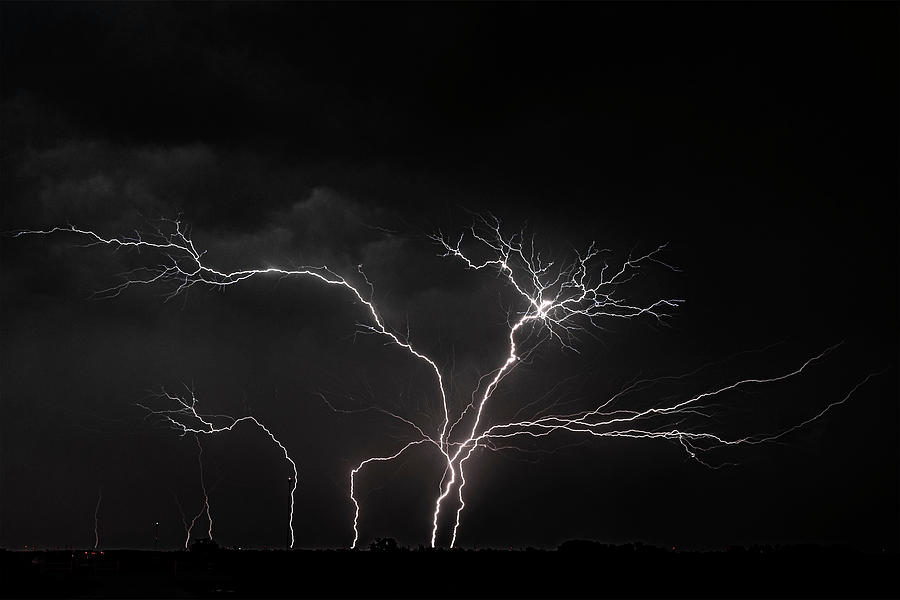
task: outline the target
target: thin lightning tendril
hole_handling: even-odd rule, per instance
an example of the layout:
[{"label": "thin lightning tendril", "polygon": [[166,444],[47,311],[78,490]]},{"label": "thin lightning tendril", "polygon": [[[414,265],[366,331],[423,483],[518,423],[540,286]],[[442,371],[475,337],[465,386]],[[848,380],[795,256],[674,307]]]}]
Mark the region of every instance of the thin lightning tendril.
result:
[{"label": "thin lightning tendril", "polygon": [[188,549],[191,537],[191,533],[194,525],[199,516],[202,515],[203,509],[191,520],[190,524],[188,524],[187,518],[181,503],[177,495],[173,489],[172,493],[182,521],[186,536],[183,548]]},{"label": "thin lightning tendril", "polygon": [[[442,256],[461,261],[468,270],[492,271],[515,292],[522,306],[509,321],[506,355],[495,369],[479,378],[469,403],[452,418],[443,375],[436,361],[411,345],[409,337],[390,331],[375,306],[373,286],[359,265],[356,270],[370,291],[368,295],[326,266],[285,269],[276,267],[222,271],[204,263],[205,252],[198,251],[180,220],[167,221],[175,230],[168,234],[157,228],[154,237],[107,237],[71,226],[18,232],[15,236],[70,232],[90,239],[88,246],[96,245],[159,250],[168,260],[162,264],[129,271],[123,283],[97,293],[102,297],[115,297],[131,286],[167,283],[174,286],[165,296],[167,301],[198,285],[224,288],[255,276],[271,274],[286,277],[307,277],[350,292],[351,298],[364,306],[370,322],[357,324],[362,332],[381,335],[427,365],[435,375],[443,417],[435,434],[396,413],[374,407],[360,411],[341,410],[324,400],[333,411],[346,413],[376,410],[410,426],[416,437],[392,454],[365,458],[350,471],[349,494],[354,508],[352,548],[358,544],[360,507],[356,495],[356,477],[366,465],[392,461],[416,446],[434,447],[446,460],[431,519],[431,547],[436,546],[442,506],[455,489],[456,504],[449,545],[455,545],[464,507],[465,465],[477,449],[504,450],[520,438],[543,438],[559,431],[606,438],[657,439],[677,443],[692,460],[711,468],[720,468],[701,457],[714,448],[774,441],[818,419],[847,400],[877,372],[869,375],[841,398],[799,424],[774,433],[732,438],[707,430],[705,422],[713,417],[708,401],[727,392],[756,385],[773,384],[797,376],[830,354],[838,345],[832,346],[787,373],[761,378],[748,378],[677,401],[667,397],[643,411],[616,407],[624,398],[666,379],[680,379],[688,375],[637,380],[592,409],[569,414],[545,414],[555,403],[526,420],[519,417],[535,401],[520,407],[512,421],[484,424],[487,407],[503,380],[547,341],[557,341],[564,350],[575,352],[578,335],[599,328],[608,319],[650,318],[665,326],[669,309],[678,308],[683,299],[661,299],[643,303],[619,296],[620,287],[634,280],[643,266],[653,263],[678,271],[660,259],[666,244],[638,256],[630,255],[616,267],[602,257],[612,251],[591,244],[570,263],[560,264],[541,255],[524,231],[505,237],[498,218],[478,216],[473,226],[453,242],[440,233],[430,237],[443,251]],[[199,436],[227,431],[246,419],[261,427],[281,449],[294,470],[294,485],[291,492],[291,544],[293,548],[293,515],[297,468],[282,444],[256,418],[198,414],[193,392],[189,401],[164,392],[163,396],[179,406],[172,410],[145,410],[166,419],[179,432]],[[225,426],[214,426],[212,418],[228,420]],[[702,418],[703,426],[689,423]],[[485,252],[488,258],[472,258]],[[208,496],[204,506],[209,516]]]},{"label": "thin lightning tendril", "polygon": [[[198,450],[198,461],[201,487],[203,495],[203,508],[198,516],[204,512],[206,513],[208,528],[207,534],[209,541],[213,539],[212,531],[213,527],[209,497],[209,493],[206,486],[202,457],[203,453],[203,447],[198,436],[195,432],[194,437]],[[192,522],[192,527],[196,520],[196,516]]]},{"label": "thin lightning tendril", "polygon": [[[389,342],[401,347],[417,359],[424,361],[435,374],[444,415],[442,430],[438,440],[426,435],[446,457],[449,451],[444,442],[449,412],[443,377],[436,362],[413,347],[407,339],[389,330],[384,323],[371,298],[367,299],[359,289],[326,266],[307,266],[291,269],[272,267],[261,269],[246,269],[228,272],[219,270],[205,264],[202,259],[206,253],[197,250],[180,220],[162,220],[174,227],[174,233],[165,233],[158,227],[152,239],[147,239],[138,231],[134,237],[104,237],[92,231],[80,229],[72,225],[44,230],[27,230],[14,233],[14,237],[29,235],[47,235],[66,232],[86,237],[91,241],[84,246],[106,245],[121,248],[152,249],[162,252],[168,260],[165,264],[142,268],[127,272],[125,282],[98,292],[97,297],[105,298],[118,296],[131,286],[164,283],[174,284],[174,288],[164,296],[167,301],[183,293],[197,284],[221,288],[238,283],[257,275],[278,275],[284,277],[310,277],[329,285],[345,289],[359,302],[365,306],[372,323],[358,324],[363,332],[384,335]],[[357,271],[372,291],[372,286],[360,265]],[[293,519],[293,494],[292,490],[291,524]],[[358,507],[356,500],[351,496],[354,505]],[[292,545],[293,547],[293,527],[291,527]]]},{"label": "thin lightning tendril", "polygon": [[[187,528],[186,546],[190,539],[191,530],[198,517],[205,511],[209,522],[208,535],[212,540],[212,520],[210,512],[209,498],[203,476],[202,447],[199,439],[199,435],[210,435],[232,430],[241,422],[250,422],[260,429],[277,445],[292,468],[293,476],[291,480],[289,523],[290,535],[290,547],[293,548],[295,542],[294,523],[295,494],[298,483],[298,467],[280,440],[261,422],[251,415],[238,418],[220,414],[211,415],[199,413],[197,409],[198,401],[192,390],[188,389],[190,400],[170,393],[163,389],[158,398],[174,403],[178,407],[173,409],[152,409],[143,404],[137,404],[151,415],[161,417],[182,435],[193,434],[199,450],[198,461],[200,466],[201,482],[204,498],[204,506]],[[213,419],[227,421],[224,425],[214,425]]]},{"label": "thin lightning tendril", "polygon": [[98,488],[98,497],[97,502],[95,507],[94,520],[94,549],[98,549],[100,541],[99,532],[99,524],[100,508],[102,500],[102,488]]}]

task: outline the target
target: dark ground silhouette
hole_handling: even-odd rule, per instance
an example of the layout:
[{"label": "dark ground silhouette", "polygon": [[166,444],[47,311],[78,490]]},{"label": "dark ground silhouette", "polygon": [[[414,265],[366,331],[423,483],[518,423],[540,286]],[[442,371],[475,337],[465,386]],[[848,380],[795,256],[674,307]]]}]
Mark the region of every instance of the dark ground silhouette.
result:
[{"label": "dark ground silhouette", "polygon": [[304,551],[220,549],[207,542],[188,552],[112,550],[104,551],[0,551],[3,597],[176,598],[256,597],[341,598],[371,597],[508,598],[654,598],[900,598],[900,580],[896,572],[898,557],[895,552],[863,553],[847,547],[796,546],[733,547],[716,552],[684,552],[641,544],[609,545],[577,540],[564,543],[556,550],[411,550],[399,547],[389,538],[382,538],[368,551],[326,550]]}]

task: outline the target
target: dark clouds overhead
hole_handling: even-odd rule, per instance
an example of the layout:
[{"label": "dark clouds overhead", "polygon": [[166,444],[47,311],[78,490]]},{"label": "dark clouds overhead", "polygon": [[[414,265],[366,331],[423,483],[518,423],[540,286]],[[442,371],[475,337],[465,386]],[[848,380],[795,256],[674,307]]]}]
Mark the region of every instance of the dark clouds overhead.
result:
[{"label": "dark clouds overhead", "polygon": [[[897,544],[897,9],[895,5],[644,4],[208,4],[6,3],[0,6],[3,231],[71,223],[115,235],[181,214],[214,264],[227,268],[326,263],[351,277],[363,263],[386,319],[456,373],[454,392],[461,401],[502,350],[506,311],[514,300],[493,276],[468,272],[442,258],[426,235],[467,226],[473,212],[492,211],[514,230],[526,225],[559,258],[592,239],[622,252],[669,241],[666,259],[684,272],[647,269],[633,293],[687,299],[668,329],[649,322],[610,323],[597,342],[586,336],[579,355],[547,347],[496,399],[499,414],[565,378],[560,394],[575,401],[612,393],[636,375],[684,372],[737,351],[785,343],[706,372],[696,385],[785,368],[842,339],[842,352],[801,386],[738,398],[740,423],[774,425],[797,419],[875,369],[891,369],[852,405],[785,445],[743,454],[744,467],[711,473],[684,461],[677,448],[605,443],[568,448],[551,455],[482,456],[473,466],[471,506],[461,543],[552,544],[571,536],[715,545],[769,540]],[[2,545],[80,543],[89,537],[97,486],[102,482],[109,544],[143,546],[151,519],[166,523],[162,539],[178,540],[180,523],[172,496],[196,501],[193,445],[146,421],[133,405],[150,389],[193,382],[209,409],[253,413],[277,425],[301,467],[300,545],[338,545],[348,541],[347,469],[368,452],[385,452],[403,433],[386,421],[330,415],[316,394],[323,389],[435,419],[430,374],[369,336],[354,336],[360,306],[306,282],[265,279],[164,303],[158,290],[130,290],[115,300],[89,301],[90,292],[117,283],[116,274],[151,260],[145,255],[76,246],[77,240],[64,236],[48,239],[2,239]],[[222,477],[214,498],[226,540],[280,544],[283,532],[282,463],[251,431],[209,442],[210,472]],[[418,455],[400,468],[371,474],[362,533],[422,541],[437,465]],[[72,500],[63,506],[54,499],[62,488]]]}]

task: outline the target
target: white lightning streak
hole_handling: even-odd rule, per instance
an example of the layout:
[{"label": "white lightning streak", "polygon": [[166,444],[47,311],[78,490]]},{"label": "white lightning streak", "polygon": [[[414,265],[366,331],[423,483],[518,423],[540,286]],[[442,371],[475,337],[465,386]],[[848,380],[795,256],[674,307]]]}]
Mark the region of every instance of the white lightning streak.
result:
[{"label": "white lightning streak", "polygon": [[[77,234],[92,240],[85,246],[108,245],[120,248],[153,249],[162,252],[168,259],[168,263],[136,270],[125,274],[129,277],[122,283],[97,293],[101,297],[117,296],[132,285],[147,285],[159,283],[173,283],[176,287],[165,296],[168,301],[198,284],[224,288],[258,275],[269,275],[311,277],[326,284],[348,290],[356,300],[365,306],[373,324],[359,324],[365,331],[382,335],[418,359],[426,363],[435,375],[439,389],[444,416],[444,428],[449,417],[444,379],[436,362],[412,346],[408,339],[403,338],[388,329],[371,299],[366,299],[358,288],[326,266],[307,266],[291,269],[275,267],[221,271],[203,262],[206,251],[199,252],[178,219],[168,221],[175,229],[175,233],[165,233],[158,228],[153,240],[145,240],[139,232],[135,237],[104,237],[90,230],[83,230],[71,225],[67,227],[56,227],[46,230],[25,230],[14,233],[14,237],[30,235],[47,235],[64,232]],[[366,284],[371,285],[360,265],[357,269]],[[141,273],[146,273],[145,278],[137,277]],[[440,438],[443,442],[443,429]]]},{"label": "white lightning streak", "polygon": [[408,449],[423,443],[430,443],[434,444],[434,441],[428,438],[413,441],[408,443],[392,455],[386,456],[371,457],[364,460],[356,467],[351,470],[350,479],[350,497],[355,509],[353,523],[354,537],[350,548],[355,548],[358,541],[358,523],[360,508],[357,500],[355,497],[355,477],[364,465],[374,462],[383,462],[390,461],[397,458]]},{"label": "white lightning streak", "polygon": [[[147,240],[139,232],[133,237],[104,237],[91,230],[80,229],[72,225],[44,230],[25,230],[14,233],[14,237],[60,233],[71,233],[86,237],[91,240],[86,246],[108,245],[120,248],[152,249],[162,252],[168,259],[168,263],[131,271],[123,283],[96,293],[101,297],[115,297],[133,285],[148,285],[160,283],[170,283],[176,286],[166,296],[166,300],[172,299],[198,284],[224,288],[258,275],[310,277],[329,285],[345,289],[366,308],[373,324],[358,324],[364,331],[385,336],[389,342],[402,348],[414,357],[426,363],[435,375],[444,419],[437,439],[427,436],[444,456],[448,456],[449,449],[445,437],[450,414],[443,376],[436,362],[413,346],[409,341],[388,329],[371,299],[366,299],[359,289],[324,265],[319,267],[307,266],[291,269],[275,267],[222,271],[206,264],[203,260],[206,251],[198,251],[179,220],[165,220],[174,227],[174,233],[165,233],[158,228],[153,239]],[[371,289],[373,289],[360,264],[356,270]],[[292,490],[291,515],[291,545],[293,548],[293,494]],[[295,476],[294,489],[297,481]]]},{"label": "white lightning streak", "polygon": [[[213,521],[211,515],[211,511],[209,499],[209,494],[205,484],[205,478],[202,458],[203,452],[203,448],[198,435],[195,432],[194,437],[198,450],[198,461],[201,487],[203,495],[203,508],[198,515],[205,511],[208,523],[208,539],[212,540]],[[192,527],[197,517],[196,516],[191,525]]]},{"label": "white lightning streak", "polygon": [[102,500],[102,488],[98,488],[98,497],[97,502],[95,507],[94,520],[94,549],[97,549],[99,546],[99,520],[100,508]]},{"label": "white lightning streak", "polygon": [[189,525],[182,506],[177,494],[173,490],[172,493],[177,507],[182,520],[183,526],[185,530],[186,536],[183,548],[188,549],[191,536],[191,532],[195,522],[203,513],[203,509],[192,519]]},{"label": "white lightning streak", "polygon": [[[190,392],[190,401],[162,390],[160,397],[178,404],[179,408],[155,410],[139,403],[150,415],[160,416],[182,435],[194,434],[202,456],[202,448],[199,441],[199,435],[209,435],[233,430],[237,425],[243,422],[248,422],[252,423],[264,432],[280,449],[293,470],[292,487],[290,493],[289,527],[290,531],[290,547],[293,548],[295,541],[293,521],[294,517],[295,495],[298,483],[298,470],[295,462],[289,455],[287,449],[263,423],[251,416],[236,418],[226,415],[207,415],[197,412],[197,400],[192,390]],[[209,519],[209,535],[212,540],[212,520],[210,516],[208,496],[202,474],[202,460],[200,464],[205,506],[205,510]],[[223,418],[229,421],[226,425],[217,426],[210,420],[214,418]],[[197,421],[200,425],[191,425],[190,421]],[[191,523],[192,528],[197,517]],[[188,541],[190,537],[190,527],[188,533]]]},{"label": "white lightning streak", "polygon": [[[350,473],[350,499],[354,507],[352,548],[357,546],[360,507],[356,497],[356,475],[369,463],[393,461],[414,446],[434,446],[446,460],[433,509],[431,545],[435,547],[442,505],[456,485],[457,507],[449,546],[454,547],[465,503],[463,493],[466,482],[464,465],[478,448],[497,450],[514,446],[500,445],[519,438],[543,438],[557,431],[609,438],[656,439],[677,443],[692,459],[708,467],[719,468],[701,458],[702,453],[718,447],[771,442],[817,420],[846,401],[876,373],[868,376],[841,398],[801,423],[774,433],[732,438],[713,432],[705,425],[715,405],[707,404],[709,399],[746,386],[778,383],[801,374],[835,350],[834,345],[786,373],[768,377],[744,379],[676,401],[666,397],[642,411],[614,405],[664,379],[680,379],[688,375],[637,380],[590,410],[569,414],[547,414],[557,401],[525,420],[519,417],[538,401],[524,403],[509,422],[486,423],[486,409],[503,380],[528,359],[545,340],[557,340],[564,349],[576,352],[575,342],[579,333],[601,328],[601,320],[647,317],[664,326],[668,309],[680,306],[682,299],[660,299],[642,302],[618,296],[620,288],[634,279],[645,264],[654,263],[678,271],[660,260],[665,244],[635,257],[630,254],[616,267],[600,257],[610,251],[591,244],[570,263],[560,264],[543,256],[523,231],[506,237],[497,218],[479,216],[472,227],[452,243],[440,233],[431,237],[443,250],[442,256],[460,260],[468,270],[492,270],[515,292],[520,305],[506,332],[507,351],[496,367],[480,378],[467,403],[452,422],[445,381],[437,362],[411,345],[408,337],[389,330],[371,298],[326,266],[314,267],[219,270],[204,262],[205,251],[198,251],[179,220],[169,221],[175,233],[156,232],[153,237],[107,237],[71,226],[17,232],[16,236],[67,232],[87,237],[89,244],[155,250],[167,257],[165,264],[130,271],[124,282],[97,294],[108,297],[118,295],[131,285],[172,284],[167,301],[198,284],[224,288],[258,275],[307,277],[345,290],[366,309],[370,324],[358,324],[364,332],[378,334],[429,366],[436,378],[443,418],[434,436],[411,420],[384,409],[339,410],[326,401],[333,411],[346,413],[376,410],[411,427],[418,437],[392,454],[365,458]],[[254,417],[233,418],[226,415],[199,415],[192,392],[190,402],[164,392],[163,397],[179,404],[175,410],[146,410],[167,420],[183,434],[205,435],[233,429],[241,421],[253,421],[281,448],[294,471],[290,518],[292,548],[294,543],[293,516],[297,469],[283,445]],[[372,285],[360,266],[356,270],[372,291]],[[227,425],[215,426],[212,419],[227,419]],[[473,252],[487,253],[487,258],[475,258]],[[464,429],[464,435],[454,435],[458,427]],[[204,505],[209,517],[208,496]],[[700,419],[703,425],[690,425]]]},{"label": "white lightning streak", "polygon": [[[455,451],[447,456],[447,471],[449,475],[435,502],[432,524],[431,546],[435,547],[441,507],[457,480],[457,468],[460,482],[457,491],[459,502],[450,546],[454,546],[461,512],[465,505],[462,495],[465,479],[462,469],[465,462],[479,445],[479,428],[485,407],[502,380],[523,357],[516,340],[518,332],[527,325],[535,323],[566,348],[575,350],[571,343],[576,332],[583,330],[585,325],[598,326],[597,320],[603,318],[633,318],[649,314],[662,324],[668,315],[659,310],[664,307],[676,307],[683,300],[662,298],[643,307],[614,296],[617,287],[630,281],[642,264],[651,261],[660,262],[656,257],[666,245],[636,258],[628,257],[613,275],[607,275],[608,264],[604,263],[597,281],[592,280],[589,262],[602,252],[592,243],[584,254],[577,254],[574,264],[559,266],[543,258],[523,233],[504,238],[498,219],[482,217],[469,231],[470,237],[493,257],[480,261],[471,260],[462,249],[465,234],[452,244],[439,234],[431,238],[445,249],[444,256],[458,258],[471,270],[494,268],[528,304],[508,332],[508,352],[504,361],[497,369],[475,405],[475,414],[467,436],[460,442],[447,442],[447,446],[455,446]],[[448,438],[471,407],[471,403],[449,429],[443,428]]]}]

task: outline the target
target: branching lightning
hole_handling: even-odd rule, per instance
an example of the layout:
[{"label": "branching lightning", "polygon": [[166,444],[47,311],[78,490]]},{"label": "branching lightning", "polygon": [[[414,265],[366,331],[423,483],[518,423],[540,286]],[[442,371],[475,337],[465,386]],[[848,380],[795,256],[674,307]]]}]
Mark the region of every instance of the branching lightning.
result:
[{"label": "branching lightning", "polygon": [[98,488],[98,495],[97,502],[95,506],[94,519],[94,544],[93,548],[96,549],[99,547],[100,540],[99,533],[99,526],[100,508],[102,501],[102,488]]},{"label": "branching lightning", "polygon": [[184,543],[184,548],[187,549],[191,538],[191,532],[196,520],[202,513],[202,508],[200,513],[192,519],[189,524],[182,505],[174,489],[172,492],[175,503],[178,509],[186,536]]},{"label": "branching lightning", "polygon": [[209,524],[208,535],[211,537],[212,528],[211,515],[209,511],[209,494],[206,488],[202,460],[202,445],[200,444],[199,437],[195,433],[194,437],[198,450],[198,461],[200,468],[200,473],[201,487],[203,494],[203,502],[200,509],[189,522],[179,499],[176,493],[172,491],[173,497],[179,512],[186,535],[183,548],[188,549],[192,535],[193,529],[198,519],[206,512]]},{"label": "branching lightning", "polygon": [[207,534],[209,540],[213,539],[212,531],[213,529],[213,520],[211,514],[209,495],[206,485],[202,459],[203,451],[203,447],[198,436],[195,432],[194,437],[198,450],[198,462],[201,486],[203,497],[203,507],[201,511],[194,519],[191,524],[191,527],[201,513],[206,512],[208,527]]},{"label": "branching lightning", "polygon": [[[357,324],[362,332],[379,335],[427,366],[434,373],[441,423],[427,428],[394,412],[371,407],[410,427],[413,438],[394,451],[362,459],[349,473],[349,496],[354,509],[352,548],[359,540],[360,505],[356,497],[357,476],[368,464],[389,462],[417,447],[434,448],[444,459],[444,468],[435,499],[431,522],[431,547],[436,546],[441,521],[449,510],[449,547],[455,546],[465,504],[466,465],[477,449],[496,450],[514,447],[516,440],[541,439],[557,432],[604,438],[655,439],[677,444],[689,458],[709,468],[723,467],[704,458],[712,449],[774,441],[817,420],[846,401],[875,374],[869,375],[840,398],[800,423],[777,432],[731,437],[717,431],[713,415],[713,399],[735,390],[773,384],[798,376],[836,349],[833,345],[787,372],[741,380],[680,399],[666,397],[647,409],[629,408],[625,400],[665,378],[637,380],[589,409],[567,414],[546,414],[553,405],[524,418],[536,401],[525,401],[510,422],[491,422],[486,409],[503,382],[545,342],[557,342],[564,350],[576,352],[579,335],[600,329],[607,320],[645,318],[664,326],[671,310],[682,304],[682,299],[631,300],[621,292],[647,266],[654,264],[678,271],[661,260],[666,245],[613,262],[611,250],[591,244],[569,262],[557,262],[542,254],[524,231],[505,235],[497,218],[480,216],[465,233],[452,239],[439,233],[431,237],[445,257],[460,262],[467,270],[493,272],[513,294],[519,307],[510,313],[504,344],[506,350],[491,370],[479,380],[464,406],[452,407],[439,363],[411,344],[408,337],[390,330],[373,303],[374,288],[359,265],[357,272],[368,292],[325,266],[306,266],[290,269],[274,267],[222,271],[206,263],[206,251],[198,251],[181,221],[165,221],[173,231],[165,232],[158,228],[152,236],[108,237],[72,226],[20,232],[15,236],[72,233],[87,239],[87,244],[159,251],[165,258],[163,263],[130,271],[122,283],[97,293],[102,297],[113,297],[133,286],[162,284],[170,286],[165,299],[171,299],[197,285],[223,288],[257,276],[302,277],[345,291],[352,301],[361,304],[368,322]],[[293,516],[298,469],[282,444],[261,422],[252,417],[235,418],[225,415],[201,415],[192,391],[187,399],[164,392],[160,398],[174,404],[175,409],[145,410],[166,420],[183,435],[208,435],[230,430],[243,421],[250,421],[263,430],[282,450],[294,471],[290,517],[291,547],[294,543]],[[204,483],[205,510],[209,518],[209,504]],[[456,506],[448,510],[445,505],[452,496]],[[339,409],[328,403],[336,412],[357,412]]]},{"label": "branching lightning", "polygon": [[[208,537],[212,539],[213,522],[210,510],[209,496],[204,478],[202,456],[203,449],[199,439],[201,435],[211,435],[233,430],[241,422],[250,422],[263,431],[279,448],[290,465],[293,473],[290,495],[289,527],[290,533],[290,548],[294,546],[294,508],[295,496],[298,480],[298,470],[295,462],[289,455],[286,448],[264,424],[251,415],[237,418],[221,414],[204,414],[197,411],[198,401],[192,390],[188,389],[189,399],[172,394],[163,389],[158,398],[172,403],[177,408],[165,409],[153,409],[142,404],[138,404],[150,415],[161,417],[183,436],[189,434],[194,436],[198,449],[198,460],[204,504],[201,510],[188,525],[182,510],[182,517],[185,524],[187,537],[185,543],[186,548],[190,540],[191,531],[198,518],[205,512],[208,520]],[[213,420],[220,421],[219,425],[214,424]]]}]

